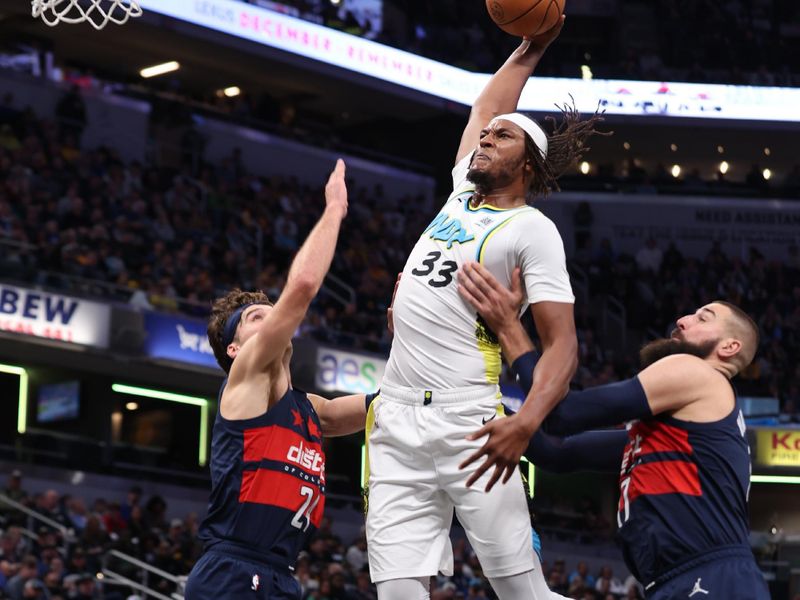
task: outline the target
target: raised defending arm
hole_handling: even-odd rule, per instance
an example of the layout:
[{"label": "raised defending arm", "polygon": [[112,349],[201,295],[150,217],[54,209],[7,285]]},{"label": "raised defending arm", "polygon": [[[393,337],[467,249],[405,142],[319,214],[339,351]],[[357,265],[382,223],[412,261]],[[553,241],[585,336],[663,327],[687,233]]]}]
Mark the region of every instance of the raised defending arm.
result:
[{"label": "raised defending arm", "polygon": [[347,192],[345,184],[345,166],[343,161],[339,160],[325,188],[326,207],[322,216],[297,254],[290,269],[284,290],[274,307],[266,316],[255,338],[243,347],[231,370],[230,383],[234,383],[241,376],[253,370],[260,371],[266,370],[274,361],[279,360],[297,328],[304,318],[310,303],[317,294],[330,267],[337,242],[341,224],[347,212]]}]

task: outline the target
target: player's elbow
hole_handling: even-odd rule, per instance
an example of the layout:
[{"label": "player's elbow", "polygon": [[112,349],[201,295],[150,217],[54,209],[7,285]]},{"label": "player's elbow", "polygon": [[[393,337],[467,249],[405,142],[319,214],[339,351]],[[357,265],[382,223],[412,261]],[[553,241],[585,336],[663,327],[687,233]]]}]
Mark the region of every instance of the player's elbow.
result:
[{"label": "player's elbow", "polygon": [[291,296],[293,300],[300,303],[309,304],[319,291],[320,282],[316,281],[313,277],[301,274],[295,277],[293,277],[291,281],[287,282],[286,290]]},{"label": "player's elbow", "polygon": [[470,121],[478,121],[486,125],[494,118],[501,114],[500,108],[497,102],[487,98],[488,99],[479,99],[473,106],[470,113]]}]

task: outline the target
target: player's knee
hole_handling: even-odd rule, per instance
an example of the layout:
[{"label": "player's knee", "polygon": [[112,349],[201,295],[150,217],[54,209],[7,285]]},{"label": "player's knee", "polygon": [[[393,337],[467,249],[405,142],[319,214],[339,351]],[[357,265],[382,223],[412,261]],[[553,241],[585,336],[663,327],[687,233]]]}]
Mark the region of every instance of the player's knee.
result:
[{"label": "player's knee", "polygon": [[430,577],[413,578],[391,580],[377,583],[378,600],[430,600],[429,589]]}]

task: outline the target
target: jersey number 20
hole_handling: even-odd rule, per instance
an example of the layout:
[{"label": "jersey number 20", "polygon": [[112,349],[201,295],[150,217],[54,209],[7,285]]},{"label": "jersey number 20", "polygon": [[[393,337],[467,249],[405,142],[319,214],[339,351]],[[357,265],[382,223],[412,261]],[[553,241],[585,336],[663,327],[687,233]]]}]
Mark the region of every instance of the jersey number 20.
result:
[{"label": "jersey number 20", "polygon": [[[441,268],[436,275],[441,279],[433,278],[428,280],[428,285],[435,287],[444,287],[453,281],[453,274],[458,268],[456,261],[446,260],[442,262]],[[432,250],[422,262],[422,268],[416,268],[411,271],[413,275],[422,277],[430,275],[434,271],[437,262],[441,257],[441,252]]]}]

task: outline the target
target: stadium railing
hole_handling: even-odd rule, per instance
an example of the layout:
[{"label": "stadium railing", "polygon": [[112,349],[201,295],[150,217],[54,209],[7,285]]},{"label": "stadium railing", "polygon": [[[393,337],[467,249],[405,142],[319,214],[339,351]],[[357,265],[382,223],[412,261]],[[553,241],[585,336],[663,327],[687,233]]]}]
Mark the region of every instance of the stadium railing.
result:
[{"label": "stadium railing", "polygon": [[[117,585],[131,587],[141,592],[146,596],[150,596],[162,600],[182,600],[186,581],[186,576],[177,576],[162,570],[125,553],[113,549],[106,552],[103,557],[102,564],[103,584]],[[170,597],[151,589],[148,585],[151,574],[173,583],[180,592],[174,592]],[[142,581],[136,582],[108,567],[112,559],[116,559],[125,563],[130,567],[137,568]]]},{"label": "stadium railing", "polygon": [[64,540],[65,548],[67,551],[70,545],[75,543],[75,534],[74,530],[70,529],[40,513],[16,501],[4,494],[0,494],[0,503],[4,504],[19,512],[25,514],[28,518],[26,527],[21,528],[23,533],[28,537],[36,540],[37,537],[33,530],[35,523],[44,525],[59,532]]}]

